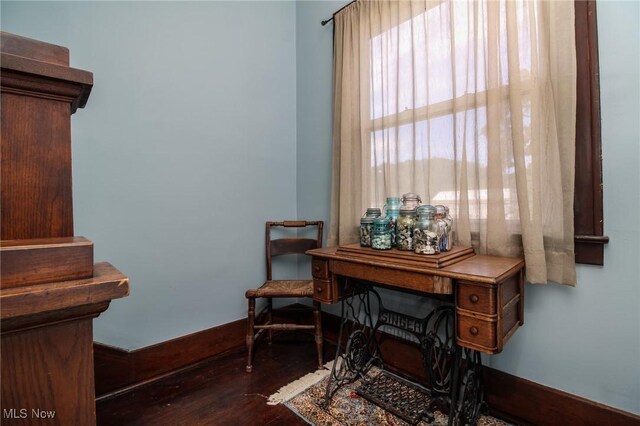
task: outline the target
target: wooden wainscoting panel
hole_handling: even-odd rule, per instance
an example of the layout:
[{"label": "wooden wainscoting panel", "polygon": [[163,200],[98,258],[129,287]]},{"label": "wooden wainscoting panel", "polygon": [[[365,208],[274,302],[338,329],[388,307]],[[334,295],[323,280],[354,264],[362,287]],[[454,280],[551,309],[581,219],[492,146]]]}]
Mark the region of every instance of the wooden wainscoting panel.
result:
[{"label": "wooden wainscoting panel", "polygon": [[[95,425],[94,383],[91,338],[93,317],[82,319],[2,335],[1,354],[2,391],[0,392],[3,411],[2,424],[60,424]],[[39,421],[32,414],[36,411],[50,421],[43,420]],[[15,410],[19,414],[23,408],[27,414],[26,418],[16,417]],[[14,411],[13,418],[10,410]]]}]

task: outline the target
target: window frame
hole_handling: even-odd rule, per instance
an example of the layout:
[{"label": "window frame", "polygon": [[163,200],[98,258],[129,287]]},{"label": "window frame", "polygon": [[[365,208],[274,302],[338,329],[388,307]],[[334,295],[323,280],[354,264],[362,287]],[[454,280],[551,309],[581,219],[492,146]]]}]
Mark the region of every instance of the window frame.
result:
[{"label": "window frame", "polygon": [[596,8],[596,1],[574,0],[577,64],[577,94],[575,166],[574,213],[574,235],[576,263],[604,265],[604,245],[608,243],[609,237],[604,235],[601,135],[601,125],[598,46]]}]

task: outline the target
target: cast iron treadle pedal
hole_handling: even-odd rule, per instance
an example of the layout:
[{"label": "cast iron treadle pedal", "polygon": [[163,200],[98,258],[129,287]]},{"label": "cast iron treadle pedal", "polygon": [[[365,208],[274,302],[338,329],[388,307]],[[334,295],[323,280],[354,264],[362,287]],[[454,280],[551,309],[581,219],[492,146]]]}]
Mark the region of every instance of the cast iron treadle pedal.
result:
[{"label": "cast iron treadle pedal", "polygon": [[366,399],[394,414],[413,425],[417,424],[422,418],[430,422],[434,419],[428,409],[431,398],[427,389],[386,371],[381,371],[379,374],[366,380],[363,380],[361,385],[355,391]]}]

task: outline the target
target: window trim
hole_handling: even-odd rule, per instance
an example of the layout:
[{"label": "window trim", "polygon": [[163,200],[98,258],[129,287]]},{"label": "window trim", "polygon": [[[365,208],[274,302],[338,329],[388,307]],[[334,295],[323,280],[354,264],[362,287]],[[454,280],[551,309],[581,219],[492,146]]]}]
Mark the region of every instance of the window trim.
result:
[{"label": "window trim", "polygon": [[604,245],[608,243],[609,237],[604,235],[601,136],[601,125],[598,48],[596,5],[594,0],[574,0],[577,64],[577,88],[575,174],[574,205],[574,235],[576,263],[604,265]]}]

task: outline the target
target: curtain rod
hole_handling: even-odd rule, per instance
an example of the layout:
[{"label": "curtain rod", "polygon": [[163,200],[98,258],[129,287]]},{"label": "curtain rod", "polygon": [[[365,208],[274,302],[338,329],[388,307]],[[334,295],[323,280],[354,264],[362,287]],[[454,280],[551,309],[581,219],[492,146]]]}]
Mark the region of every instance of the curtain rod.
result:
[{"label": "curtain rod", "polygon": [[324,26],[333,20],[334,20],[336,14],[340,12],[344,9],[357,1],[358,0],[353,0],[332,14],[332,16],[328,19],[321,21],[321,25]]}]

